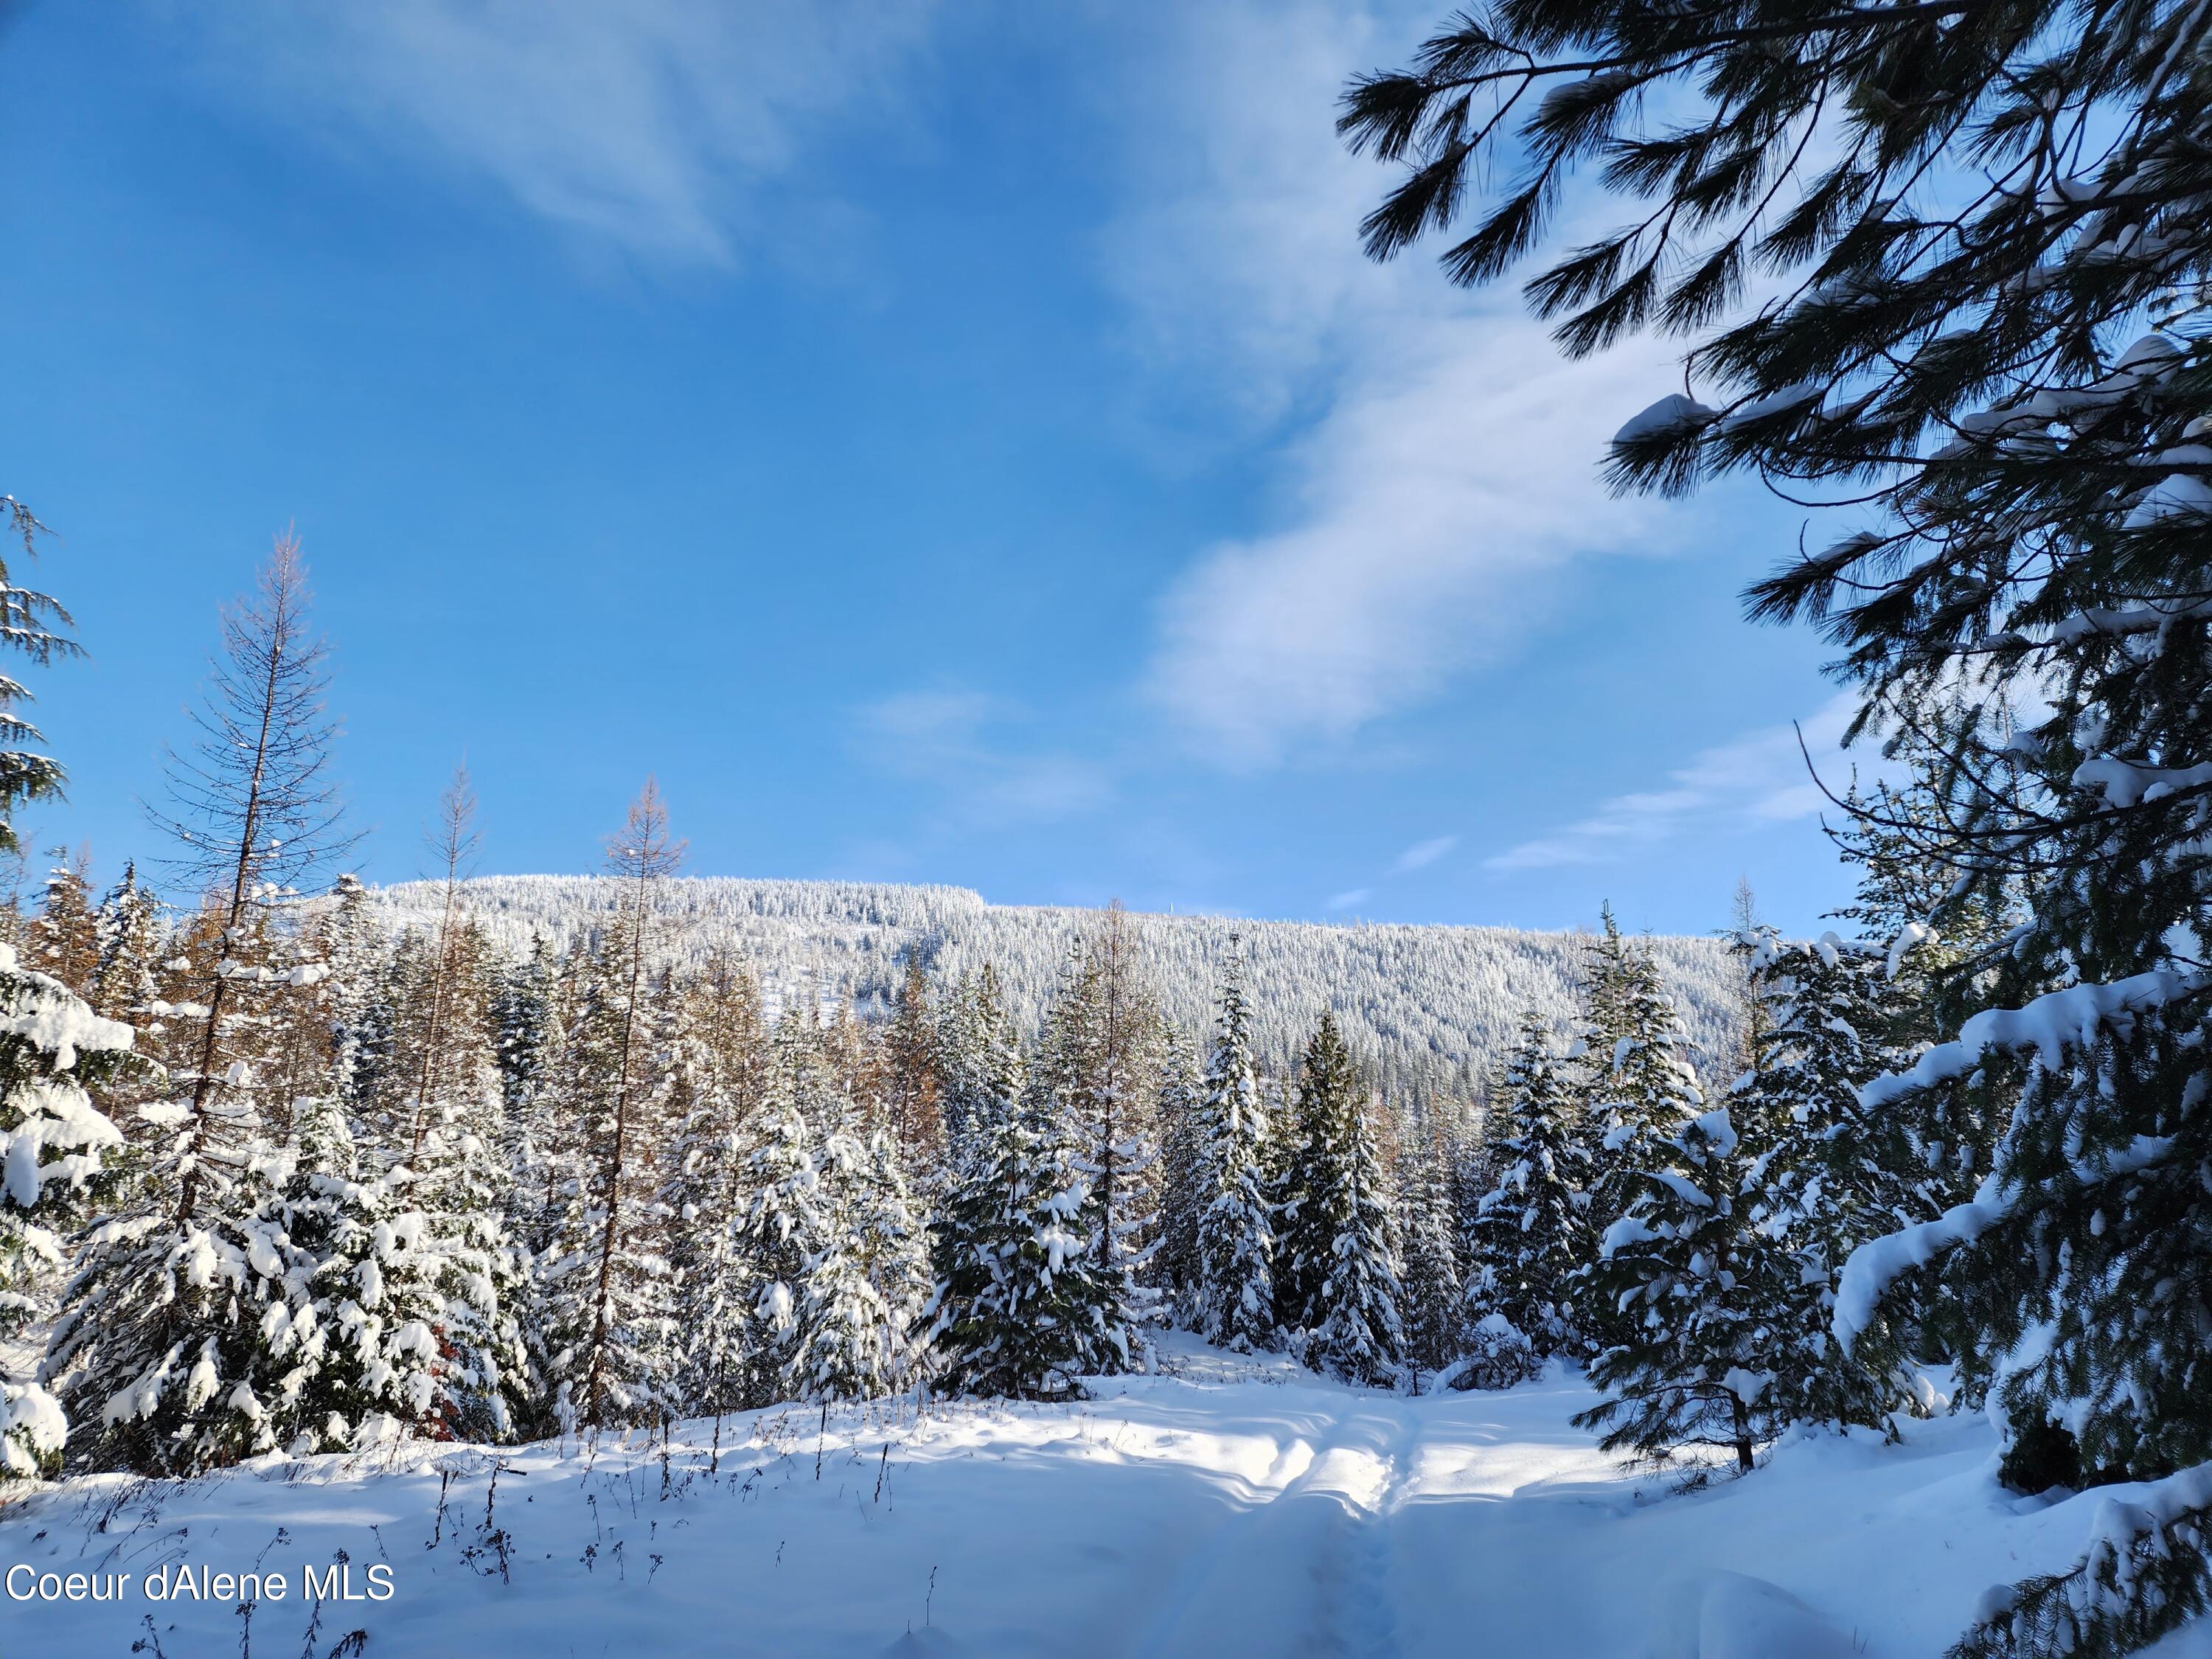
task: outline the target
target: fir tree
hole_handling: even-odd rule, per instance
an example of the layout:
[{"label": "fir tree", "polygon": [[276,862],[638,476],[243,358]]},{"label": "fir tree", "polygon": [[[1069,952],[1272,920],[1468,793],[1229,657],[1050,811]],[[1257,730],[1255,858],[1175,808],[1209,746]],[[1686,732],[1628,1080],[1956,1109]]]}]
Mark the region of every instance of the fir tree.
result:
[{"label": "fir tree", "polygon": [[1775,1334],[1764,1365],[1776,1374],[1763,1404],[1780,1421],[1879,1424],[1897,1399],[1885,1381],[1843,1353],[1831,1334],[1835,1272],[1857,1243],[1935,1214],[1935,1184],[1917,1149],[1862,1106],[1857,1090],[1897,1062],[1883,1036],[1899,1028],[1897,991],[1879,955],[1828,935],[1810,943],[1789,943],[1764,929],[1754,937],[1750,959],[1767,1008],[1755,1068],[1737,1084],[1729,1109],[1751,1157],[1740,1195],[1767,1249],[1778,1252],[1767,1310]]},{"label": "fir tree", "polygon": [[1401,1160],[1396,1206],[1403,1237],[1402,1307],[1406,1361],[1418,1384],[1420,1373],[1440,1373],[1461,1357],[1466,1340],[1467,1299],[1454,1223],[1451,1159],[1440,1135],[1431,1125],[1411,1154]]},{"label": "fir tree", "polygon": [[830,1136],[821,1169],[821,1234],[817,1249],[807,1259],[791,1370],[800,1397],[823,1400],[872,1398],[896,1391],[908,1370],[913,1328],[928,1290],[926,1252],[913,1216],[894,1145],[887,1132],[878,1131],[866,1146],[843,1133]]},{"label": "fir tree", "polygon": [[1091,1194],[1065,1131],[1049,1114],[1016,1109],[992,1113],[988,1131],[949,1196],[938,1239],[935,1287],[925,1314],[944,1385],[967,1393],[1027,1398],[1064,1398],[1079,1395],[1082,1376],[1127,1368],[1126,1333],[1116,1317],[1119,1286],[1101,1272],[1080,1224]]},{"label": "fir tree", "polygon": [[1275,1184],[1273,1273],[1277,1323],[1293,1335],[1316,1328],[1327,1316],[1321,1292],[1334,1264],[1340,1218],[1327,1212],[1316,1198],[1338,1175],[1324,1163],[1361,1087],[1352,1063],[1331,1013],[1325,1012],[1302,1057],[1289,1136],[1282,1137],[1279,1162],[1283,1173]]},{"label": "fir tree", "polygon": [[[66,776],[61,763],[24,745],[42,742],[42,733],[23,716],[22,706],[32,701],[31,693],[12,677],[0,674],[0,853],[15,854],[21,850],[15,823],[20,808],[27,803],[59,797]],[[67,611],[50,595],[14,585],[4,559],[0,559],[0,647],[16,652],[37,665],[82,654],[81,648],[64,630],[74,624]],[[0,495],[8,529],[20,540],[26,557],[36,556],[36,536],[45,529],[26,506],[11,495]]]},{"label": "fir tree", "polygon": [[801,1366],[805,1334],[801,1320],[812,1261],[823,1247],[829,1227],[820,1177],[810,1146],[811,1137],[796,1102],[782,1094],[757,1127],[744,1164],[744,1209],[738,1221],[740,1279],[749,1296],[741,1343],[746,1370],[743,1395],[747,1406],[762,1406],[799,1396],[808,1381]]},{"label": "fir tree", "polygon": [[1495,1109],[1504,1116],[1505,1132],[1493,1148],[1496,1184],[1480,1196],[1471,1227],[1469,1295],[1472,1318],[1498,1315],[1526,1336],[1536,1355],[1587,1352],[1587,1336],[1576,1318],[1575,1281],[1596,1259],[1587,1211],[1593,1172],[1586,1143],[1570,1116],[1575,1102],[1543,1020],[1533,1012],[1523,1016],[1520,1041],[1504,1070]]},{"label": "fir tree", "polygon": [[[1609,1049],[1590,1053],[1586,1134],[1595,1140],[1589,1214],[1591,1232],[1601,1237],[1634,1206],[1649,1172],[1665,1161],[1683,1123],[1703,1110],[1703,1098],[1689,1060],[1678,1009],[1660,982],[1656,963],[1648,951],[1631,947],[1620,951],[1618,974],[1607,988],[1606,1018],[1613,1037]],[[1578,1297],[1600,1341],[1614,1341],[1624,1334],[1612,1328],[1618,1298],[1601,1295]],[[1602,1037],[1607,1028],[1593,1018],[1592,1028]]]},{"label": "fir tree", "polygon": [[988,1128],[988,1119],[1022,1098],[1026,1081],[1018,1030],[1008,1011],[996,969],[988,962],[973,979],[963,978],[939,1016],[939,1080],[949,1155],[957,1163],[967,1157],[969,1141]]},{"label": "fir tree", "polygon": [[1315,1217],[1323,1217],[1336,1235],[1316,1304],[1322,1318],[1305,1343],[1305,1364],[1352,1382],[1392,1382],[1405,1366],[1405,1297],[1397,1224],[1366,1098],[1355,1094],[1309,1150],[1319,1173],[1306,1206]]},{"label": "fir tree", "polygon": [[677,1006],[663,1017],[673,1028],[667,1041],[677,1062],[672,1112],[678,1120],[665,1201],[675,1224],[672,1243],[683,1395],[691,1408],[720,1415],[745,1404],[745,1334],[752,1296],[738,1225],[750,1196],[744,1188],[744,1135],[765,1107],[767,1035],[757,988],[750,973],[726,953],[717,953],[691,981],[669,988]]},{"label": "fir tree", "polygon": [[90,897],[88,854],[81,848],[73,857],[64,848],[56,848],[52,855],[56,861],[47,875],[40,911],[27,930],[23,952],[28,966],[55,979],[78,996],[89,1000],[100,953],[99,931]]},{"label": "fir tree", "polygon": [[1150,1044],[1158,1020],[1138,981],[1135,930],[1121,908],[1115,904],[1074,947],[1061,992],[1048,1016],[1033,1084],[1039,1109],[1054,1115],[1076,1146],[1077,1170],[1085,1178],[1093,1205],[1081,1219],[1101,1278],[1115,1287],[1111,1353],[1146,1365],[1152,1348],[1143,1329],[1155,1316],[1156,1295],[1140,1279],[1155,1223],[1153,1176],[1156,1154],[1149,1133],[1150,1101],[1139,1082],[1152,1068]]},{"label": "fir tree", "polygon": [[[133,1033],[120,1023],[101,1018],[58,980],[19,968],[13,947],[0,945],[0,1339],[15,1339],[40,1309],[37,1289],[64,1260],[58,1230],[82,1219],[93,1200],[109,1199],[128,1163],[122,1134],[96,1107],[90,1093],[129,1066]],[[0,1481],[54,1473],[68,1432],[61,1407],[35,1380],[0,1370]]]},{"label": "fir tree", "polygon": [[1353,1382],[1370,1385],[1396,1378],[1405,1361],[1406,1347],[1399,1228],[1367,1102],[1332,1018],[1325,1013],[1304,1058],[1300,1103],[1304,1178],[1297,1214],[1288,1218],[1282,1247],[1299,1284],[1310,1284],[1310,1299],[1300,1310],[1307,1334],[1304,1346],[1307,1363]]},{"label": "fir tree", "polygon": [[163,929],[159,898],[139,882],[135,863],[126,863],[120,880],[103,897],[94,920],[95,954],[88,997],[95,1010],[108,1018],[147,1020],[158,994]]},{"label": "fir tree", "polygon": [[398,1050],[397,1020],[401,975],[393,945],[373,912],[368,889],[351,873],[339,875],[333,887],[335,903],[323,920],[323,953],[329,972],[328,1018],[331,1083],[357,1131],[366,1133],[387,1116],[404,1066]]},{"label": "fir tree", "polygon": [[1196,1150],[1197,1194],[1202,1200],[1196,1228],[1196,1277],[1189,1311],[1191,1325],[1207,1340],[1244,1352],[1270,1347],[1275,1340],[1274,1228],[1267,1188],[1267,1129],[1252,1058],[1239,941],[1232,935],[1223,972],[1215,1042],[1201,1082],[1203,1094]]},{"label": "fir tree", "polygon": [[1212,1195],[1205,1189],[1201,1135],[1206,1120],[1197,1060],[1188,1041],[1163,1023],[1158,1042],[1163,1055],[1154,1115],[1162,1130],[1162,1181],[1160,1236],[1151,1263],[1153,1280],[1176,1307],[1188,1306],[1199,1279],[1201,1218]]},{"label": "fir tree", "polygon": [[341,1106],[327,1099],[302,1103],[293,1171],[270,1208],[270,1219],[305,1260],[307,1295],[264,1316],[265,1327],[289,1321],[283,1334],[292,1364],[275,1399],[263,1398],[275,1438],[305,1451],[345,1449],[390,1438],[448,1436],[455,1416],[437,1335],[446,1321],[446,1263],[428,1217],[410,1203],[411,1174],[404,1168],[390,1177],[363,1170]]},{"label": "fir tree", "polygon": [[1590,1381],[1611,1396],[1574,1419],[1578,1426],[1605,1428],[1601,1445],[1661,1458],[1687,1444],[1732,1447],[1743,1470],[1751,1469],[1757,1445],[1771,1433],[1772,1329],[1765,1302],[1773,1288],[1757,1235],[1736,1196],[1743,1178],[1743,1158],[1725,1109],[1692,1118],[1668,1136],[1638,1143],[1639,1152],[1658,1154],[1626,1176],[1627,1207],[1606,1230],[1589,1283],[1605,1304],[1610,1342],[1589,1365]]}]

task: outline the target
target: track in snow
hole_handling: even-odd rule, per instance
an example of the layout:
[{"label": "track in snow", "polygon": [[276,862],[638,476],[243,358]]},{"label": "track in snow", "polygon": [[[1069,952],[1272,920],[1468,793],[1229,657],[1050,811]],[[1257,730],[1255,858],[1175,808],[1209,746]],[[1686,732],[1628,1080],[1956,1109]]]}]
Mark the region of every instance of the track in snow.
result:
[{"label": "track in snow", "polygon": [[[1923,1659],[1956,1638],[1985,1586],[2071,1563],[2097,1494],[2018,1516],[1994,1488],[1988,1426],[1971,1418],[1912,1426],[1902,1447],[1831,1439],[1785,1447],[1754,1477],[1684,1498],[1626,1472],[1566,1421],[1592,1395],[1571,1376],[1499,1394],[1413,1400],[1338,1387],[1280,1361],[1242,1362],[1177,1340],[1177,1376],[1106,1380],[1084,1405],[837,1408],[791,1408],[729,1419],[718,1474],[707,1474],[711,1424],[684,1425],[664,1461],[658,1443],[508,1449],[496,1498],[512,1573],[502,1579],[483,1551],[483,1461],[418,1448],[395,1462],[278,1459],[192,1484],[137,1486],[111,1476],[65,1483],[0,1515],[0,1566],[142,1571],[173,1558],[228,1571],[389,1560],[398,1587],[390,1603],[325,1608],[316,1656],[356,1626],[369,1633],[364,1658],[481,1659],[488,1653],[983,1656],[1159,1659],[1236,1655],[1399,1659],[1645,1655],[1656,1607],[1691,1605],[1726,1572],[1754,1575],[1801,1603],[1818,1641],[1791,1654]],[[245,1626],[232,1603],[0,1604],[4,1651],[125,1655],[151,1632],[168,1659],[238,1654]],[[301,1653],[311,1607],[298,1597],[255,1609],[253,1651]],[[1665,1658],[1727,1651],[1698,1633]],[[2211,1642],[2161,1650],[2159,1659],[2212,1656]]]}]

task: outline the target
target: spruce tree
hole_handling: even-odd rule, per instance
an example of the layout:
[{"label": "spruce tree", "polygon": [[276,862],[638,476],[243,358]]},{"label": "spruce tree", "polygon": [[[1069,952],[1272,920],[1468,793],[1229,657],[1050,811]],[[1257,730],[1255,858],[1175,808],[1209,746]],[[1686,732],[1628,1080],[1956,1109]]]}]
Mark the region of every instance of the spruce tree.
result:
[{"label": "spruce tree", "polygon": [[1303,1060],[1299,1106],[1304,1179],[1296,1213],[1286,1217],[1278,1257],[1289,1264],[1296,1285],[1311,1287],[1300,1310],[1304,1356],[1310,1365],[1368,1386],[1397,1378],[1406,1360],[1406,1337],[1400,1231],[1368,1102],[1331,1015],[1324,1013]]},{"label": "spruce tree", "polygon": [[1884,1038],[1900,1028],[1898,993],[1881,955],[1827,934],[1810,943],[1786,943],[1769,929],[1755,934],[1750,958],[1767,1010],[1754,1069],[1737,1084],[1729,1107],[1751,1158],[1740,1188],[1749,1219],[1778,1257],[1768,1310],[1776,1334],[1765,1365],[1776,1374],[1764,1404],[1778,1421],[1879,1424],[1901,1399],[1886,1379],[1844,1353],[1831,1332],[1836,1272],[1859,1243],[1934,1215],[1938,1188],[1911,1139],[1862,1106],[1857,1091],[1899,1060]]},{"label": "spruce tree", "polygon": [[[60,1231],[85,1218],[93,1202],[109,1200],[131,1164],[122,1134],[97,1107],[89,1091],[108,1084],[131,1064],[132,1031],[125,1025],[100,1017],[58,980],[19,968],[14,948],[0,945],[0,1340],[15,1340],[42,1309],[41,1291],[64,1259]],[[53,1473],[59,1463],[68,1428],[61,1407],[35,1379],[0,1369],[0,1482]]]},{"label": "spruce tree", "polygon": [[1245,999],[1240,942],[1232,935],[1223,970],[1215,1040],[1201,1082],[1202,1097],[1196,1151],[1196,1194],[1200,1200],[1195,1240],[1196,1277],[1188,1315],[1193,1328],[1209,1341],[1246,1353],[1271,1347],[1275,1343],[1274,1225],[1267,1190],[1268,1133],[1251,1051],[1249,1007]]},{"label": "spruce tree", "polygon": [[1589,1379],[1610,1397],[1574,1419],[1578,1426],[1605,1428],[1601,1445],[1662,1458],[1688,1444],[1732,1448],[1742,1469],[1752,1468],[1757,1446],[1772,1434],[1772,1260],[1739,1198],[1745,1163],[1727,1111],[1722,1108],[1690,1120],[1669,1135],[1638,1142],[1638,1155],[1650,1157],[1626,1176],[1626,1206],[1599,1241],[1600,1261],[1589,1274],[1591,1289],[1604,1303],[1609,1341],[1588,1366]]},{"label": "spruce tree", "polygon": [[1158,1042],[1162,1054],[1155,1109],[1162,1136],[1162,1178],[1160,1235],[1151,1264],[1152,1279],[1175,1308],[1188,1307],[1199,1278],[1200,1218],[1211,1195],[1204,1190],[1200,1136],[1204,1122],[1203,1097],[1196,1057],[1188,1040],[1163,1023]]},{"label": "spruce tree", "polygon": [[1439,1133],[1431,1125],[1413,1151],[1401,1159],[1396,1205],[1403,1237],[1402,1307],[1407,1364],[1418,1384],[1421,1374],[1438,1374],[1462,1357],[1467,1340],[1467,1297],[1453,1216],[1451,1160]]},{"label": "spruce tree", "polygon": [[[60,796],[66,774],[58,762],[25,745],[43,742],[41,732],[23,716],[21,706],[33,700],[30,691],[11,677],[0,673],[0,854],[18,854],[22,850],[15,823],[20,808],[27,804]],[[83,653],[65,631],[74,620],[57,599],[42,592],[15,586],[4,559],[0,559],[0,647],[19,653],[38,666]],[[6,528],[20,541],[26,557],[36,557],[36,536],[45,529],[25,504],[11,495],[0,495]]]},{"label": "spruce tree", "polygon": [[742,1166],[744,1206],[738,1224],[739,1279],[748,1296],[740,1343],[745,1370],[742,1395],[747,1407],[763,1406],[802,1396],[810,1382],[805,1367],[805,1300],[813,1261],[827,1243],[830,1221],[805,1120],[787,1092],[782,1092],[755,1129]]},{"label": "spruce tree", "polygon": [[947,1198],[938,1237],[935,1285],[925,1314],[943,1385],[969,1394],[1040,1399],[1079,1397],[1081,1376],[1127,1368],[1127,1332],[1118,1318],[1120,1285],[1101,1270],[1081,1220],[1092,1199],[1066,1127],[1050,1113],[1012,1109],[990,1114],[988,1130]]},{"label": "spruce tree", "polygon": [[1587,1145],[1570,1115],[1576,1103],[1544,1020],[1532,1012],[1523,1016],[1518,1044],[1504,1068],[1493,1108],[1504,1119],[1504,1133],[1492,1150],[1496,1184],[1480,1196],[1471,1230],[1469,1297],[1473,1319],[1498,1316],[1523,1334],[1535,1356],[1588,1353],[1589,1334],[1577,1316],[1576,1279],[1595,1261],[1595,1239],[1587,1217],[1594,1170]]}]

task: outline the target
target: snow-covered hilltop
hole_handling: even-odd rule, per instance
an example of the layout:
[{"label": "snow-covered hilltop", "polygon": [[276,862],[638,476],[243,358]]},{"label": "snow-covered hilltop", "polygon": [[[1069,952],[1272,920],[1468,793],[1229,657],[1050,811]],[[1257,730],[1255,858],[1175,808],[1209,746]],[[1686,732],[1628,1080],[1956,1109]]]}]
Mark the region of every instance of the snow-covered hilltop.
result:
[{"label": "snow-covered hilltop", "polygon": [[[1478,1077],[1510,1043],[1519,1014],[1529,1008],[1563,1022],[1572,1013],[1583,935],[1492,927],[1296,922],[1149,914],[1142,920],[1146,959],[1165,1010],[1188,1030],[1206,1027],[1223,952],[1232,931],[1243,939],[1255,1012],[1255,1043],[1264,1062],[1286,1067],[1323,1006],[1332,1006],[1349,1040],[1388,1084],[1402,1086],[1468,1071]],[[696,957],[719,943],[737,946],[757,963],[772,1005],[804,995],[803,988],[878,1009],[889,1006],[907,952],[918,950],[932,975],[947,979],[994,963],[1023,1026],[1034,1031],[1067,960],[1069,944],[1090,912],[1071,908],[990,904],[974,890],[947,886],[696,877],[664,883],[661,912],[680,921],[679,948]],[[489,876],[466,882],[467,906],[507,952],[520,953],[536,931],[557,942],[603,924],[619,907],[618,883],[599,876]],[[1736,998],[1726,951],[1716,939],[1663,936],[1651,941],[1696,1045],[1708,1056],[1728,1049]],[[443,890],[433,883],[406,883],[378,890],[378,904],[392,925],[434,926]]]}]

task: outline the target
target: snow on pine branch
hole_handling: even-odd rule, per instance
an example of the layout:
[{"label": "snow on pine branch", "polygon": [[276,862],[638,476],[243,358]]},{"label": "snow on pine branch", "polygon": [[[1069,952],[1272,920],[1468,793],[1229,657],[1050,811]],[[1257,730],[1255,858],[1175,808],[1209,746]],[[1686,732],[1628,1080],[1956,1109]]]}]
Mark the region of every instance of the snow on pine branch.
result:
[{"label": "snow on pine branch", "polygon": [[[1887,1108],[1911,1094],[1970,1074],[1990,1049],[2033,1052],[2045,1071],[2062,1066],[2067,1048],[2091,1047],[2104,1027],[2125,1028],[2137,1013],[2160,1007],[2202,987],[2202,975],[2160,969],[2108,983],[2075,985],[2038,997],[2020,1009],[1987,1009],[1966,1021],[1957,1039],[1929,1049],[1911,1069],[1874,1079],[1857,1091],[1861,1104],[1872,1112]],[[2017,1195],[1990,1176],[1973,1198],[1936,1218],[1869,1241],[1852,1250],[1840,1273],[1832,1328],[1846,1353],[1873,1321],[1882,1296],[1899,1277],[1952,1248],[1970,1243],[2007,1216]],[[2165,1156],[2172,1143],[2161,1138],[2140,1136],[2094,1164],[2076,1159],[2075,1170],[2084,1180],[2107,1178],[2146,1167]]]},{"label": "snow on pine branch", "polygon": [[1966,1019],[1957,1039],[1930,1048],[1908,1070],[1875,1079],[1857,1091],[1862,1106],[1877,1111],[1916,1091],[1969,1074],[1990,1048],[2014,1051],[2033,1048],[2045,1070],[2062,1066],[2066,1048],[2093,1045],[2101,1026],[2129,1021],[2136,1012],[2159,1007],[2200,988],[2203,976],[2174,969],[2156,969],[2116,981],[2075,985],[2039,996],[2019,1009],[1988,1009]]}]

